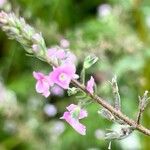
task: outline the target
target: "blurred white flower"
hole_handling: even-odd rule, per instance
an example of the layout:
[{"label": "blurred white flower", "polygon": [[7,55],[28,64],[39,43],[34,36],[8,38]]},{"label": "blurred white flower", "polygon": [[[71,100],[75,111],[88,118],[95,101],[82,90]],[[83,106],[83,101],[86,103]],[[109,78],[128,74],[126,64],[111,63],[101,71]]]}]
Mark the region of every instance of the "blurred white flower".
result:
[{"label": "blurred white flower", "polygon": [[42,104],[42,100],[38,97],[30,97],[28,101],[28,105],[27,105],[30,110],[31,111],[35,111],[39,110],[40,107],[41,109],[43,102]]},{"label": "blurred white flower", "polygon": [[105,132],[103,130],[99,129],[98,129],[96,130],[95,131],[95,137],[98,139],[104,139],[105,135]]},{"label": "blurred white flower", "polygon": [[150,28],[150,16],[147,16],[146,19],[146,23],[149,28]]},{"label": "blurred white flower", "polygon": [[16,96],[14,92],[8,89],[6,89],[6,88],[0,81],[0,111],[1,109],[3,114],[4,113],[5,115],[10,117],[11,116],[18,114],[19,113],[15,113],[19,111],[18,110],[17,100]]},{"label": "blurred white flower", "polygon": [[52,117],[56,115],[57,113],[57,109],[54,105],[50,104],[46,104],[44,107],[44,111],[47,116]]},{"label": "blurred white flower", "polygon": [[30,118],[27,122],[27,126],[31,129],[33,129],[37,128],[39,124],[38,120],[34,118]]},{"label": "blurred white flower", "polygon": [[99,6],[98,9],[98,15],[99,17],[103,17],[108,16],[111,12],[112,9],[110,5],[108,4],[103,4]]},{"label": "blurred white flower", "polygon": [[11,134],[15,133],[17,129],[17,125],[16,125],[15,121],[10,120],[6,120],[4,123],[4,125],[3,130],[8,133],[10,134],[11,132]]},{"label": "blurred white flower", "polygon": [[56,121],[56,123],[55,121],[50,129],[50,133],[53,135],[58,136],[64,132],[65,128],[65,126],[63,122],[61,121]]},{"label": "blurred white flower", "polygon": [[7,1],[8,0],[0,0],[0,8],[2,8]]}]

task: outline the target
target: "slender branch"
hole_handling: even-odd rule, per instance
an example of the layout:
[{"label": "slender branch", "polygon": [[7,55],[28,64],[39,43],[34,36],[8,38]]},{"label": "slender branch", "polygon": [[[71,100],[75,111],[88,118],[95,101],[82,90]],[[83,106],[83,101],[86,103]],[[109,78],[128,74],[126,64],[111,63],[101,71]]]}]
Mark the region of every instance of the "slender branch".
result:
[{"label": "slender branch", "polygon": [[140,120],[142,116],[142,113],[141,108],[138,112],[137,117],[137,124],[140,124]]},{"label": "slender branch", "polygon": [[[2,12],[0,12],[0,25],[3,31],[4,31],[7,33],[8,37],[16,40],[22,45],[28,53],[35,55],[38,59],[45,61],[49,64],[56,67],[58,65],[53,62],[49,62],[51,61],[47,58],[46,53],[47,50],[44,39],[41,34],[42,33],[37,33],[32,27],[27,24],[23,18],[18,18],[12,13],[6,14],[8,13]],[[76,80],[75,79],[71,79],[73,80],[71,81],[74,86],[79,88],[88,95],[92,98],[92,100],[96,102],[108,110],[114,115],[135,129],[145,134],[146,135],[150,136],[150,130],[139,124],[135,121],[129,118],[125,115],[119,110],[118,110],[112,106],[106,101],[102,98],[95,94],[92,94],[88,92],[85,86]]]}]

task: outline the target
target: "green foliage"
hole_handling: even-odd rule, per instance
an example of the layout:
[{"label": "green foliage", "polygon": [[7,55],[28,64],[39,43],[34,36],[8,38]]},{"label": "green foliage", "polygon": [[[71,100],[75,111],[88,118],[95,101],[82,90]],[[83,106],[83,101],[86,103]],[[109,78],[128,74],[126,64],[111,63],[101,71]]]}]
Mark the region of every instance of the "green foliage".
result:
[{"label": "green foliage", "polygon": [[90,56],[90,55],[86,57],[83,63],[83,68],[88,69],[89,68],[98,61],[98,57],[94,56]]}]

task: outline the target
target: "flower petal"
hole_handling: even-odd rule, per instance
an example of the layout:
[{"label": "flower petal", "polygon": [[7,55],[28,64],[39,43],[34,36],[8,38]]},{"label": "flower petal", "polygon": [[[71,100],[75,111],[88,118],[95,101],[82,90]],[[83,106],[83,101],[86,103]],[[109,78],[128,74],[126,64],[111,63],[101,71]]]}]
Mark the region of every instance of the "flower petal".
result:
[{"label": "flower petal", "polygon": [[94,78],[93,79],[92,75],[90,79],[87,83],[86,89],[91,93],[95,92],[94,91],[93,88],[95,83]]},{"label": "flower petal", "polygon": [[80,110],[79,119],[82,119],[88,116],[88,114],[86,110],[82,109]]},{"label": "flower petal", "polygon": [[65,119],[67,123],[69,123],[79,134],[84,135],[86,134],[86,127],[77,120],[79,119],[76,119],[72,118],[70,113],[69,112],[65,112],[63,116],[62,118],[61,116],[61,119]]},{"label": "flower petal", "polygon": [[34,70],[33,75],[33,77],[37,80],[39,80],[43,78],[44,76],[44,74],[39,72],[35,72]]},{"label": "flower petal", "polygon": [[79,107],[78,106],[74,104],[71,104],[67,107],[65,108],[69,111],[73,111],[75,108]]},{"label": "flower petal", "polygon": [[50,94],[49,90],[43,92],[43,96],[45,96],[47,98]]},{"label": "flower petal", "polygon": [[38,93],[42,93],[43,91],[43,85],[41,81],[38,81],[36,84],[36,90]]}]

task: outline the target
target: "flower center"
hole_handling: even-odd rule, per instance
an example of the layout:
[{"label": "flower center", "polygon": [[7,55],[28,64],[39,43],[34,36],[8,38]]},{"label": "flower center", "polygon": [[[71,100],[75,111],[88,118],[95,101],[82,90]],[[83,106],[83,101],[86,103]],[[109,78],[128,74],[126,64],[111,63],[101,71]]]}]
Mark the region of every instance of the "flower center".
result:
[{"label": "flower center", "polygon": [[61,81],[65,81],[67,78],[66,74],[65,73],[61,73],[59,76],[59,80]]}]

